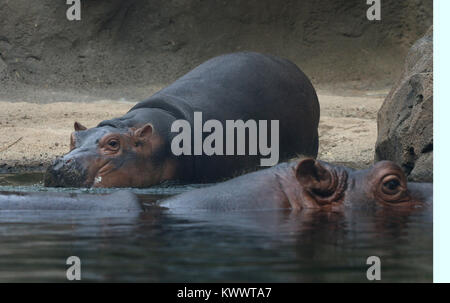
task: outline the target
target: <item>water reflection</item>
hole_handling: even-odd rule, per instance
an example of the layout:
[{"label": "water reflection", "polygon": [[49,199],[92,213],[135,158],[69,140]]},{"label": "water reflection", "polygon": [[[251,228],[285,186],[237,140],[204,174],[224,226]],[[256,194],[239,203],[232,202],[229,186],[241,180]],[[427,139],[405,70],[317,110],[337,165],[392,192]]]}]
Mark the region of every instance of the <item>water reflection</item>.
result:
[{"label": "water reflection", "polygon": [[[382,259],[382,281],[432,281],[432,209],[414,210],[371,209],[349,210],[341,212],[301,211],[258,211],[244,212],[178,211],[157,207],[154,202],[196,186],[174,186],[138,191],[140,203],[146,206],[144,211],[0,211],[0,282],[47,281],[65,282],[66,258],[73,255],[82,258],[82,281],[192,282],[233,282],[248,281],[259,282],[366,281],[367,257],[374,255]],[[25,187],[21,191],[41,191],[39,187]],[[4,185],[0,190],[9,190]],[[78,190],[71,191],[79,194]]]}]

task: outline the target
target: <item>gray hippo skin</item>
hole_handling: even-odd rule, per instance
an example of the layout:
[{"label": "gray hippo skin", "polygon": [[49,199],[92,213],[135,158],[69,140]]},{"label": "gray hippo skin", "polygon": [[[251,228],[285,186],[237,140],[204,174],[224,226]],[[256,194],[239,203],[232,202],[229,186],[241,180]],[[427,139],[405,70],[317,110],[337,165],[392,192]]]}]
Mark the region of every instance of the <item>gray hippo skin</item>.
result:
[{"label": "gray hippo skin", "polygon": [[[71,137],[71,152],[56,160],[48,169],[45,179],[45,186],[66,187],[148,187],[166,180],[180,180],[191,182],[215,181],[235,176],[244,171],[252,170],[258,167],[261,159],[268,156],[255,155],[173,156],[171,149],[171,141],[179,133],[171,132],[172,123],[179,119],[187,120],[193,129],[194,112],[201,112],[203,121],[214,119],[220,121],[225,128],[226,120],[267,120],[269,126],[271,120],[279,120],[279,160],[283,161],[299,154],[316,157],[318,149],[318,127],[320,110],[316,93],[310,81],[300,69],[290,61],[272,56],[249,52],[222,55],[207,61],[144,101],[140,102],[122,117],[101,122],[96,128],[87,129],[79,123],[75,122],[75,131]],[[248,147],[249,139],[248,133],[245,139]],[[271,142],[270,130],[267,142]],[[203,139],[209,134],[204,132]]]},{"label": "gray hippo skin", "polygon": [[0,211],[90,211],[112,212],[117,211],[138,212],[142,211],[142,207],[136,195],[128,191],[122,190],[120,191],[106,195],[81,194],[67,193],[52,193],[44,192],[40,193],[10,192],[0,192]]},{"label": "gray hippo skin", "polygon": [[197,189],[162,201],[158,205],[181,213],[193,210],[222,211],[269,210],[273,209],[310,210],[338,211],[350,208],[366,208],[415,209],[432,206],[433,194],[433,187],[431,183],[407,183],[405,175],[399,166],[389,161],[383,161],[376,163],[373,167],[363,170],[355,170],[345,167],[337,166],[310,158],[283,163],[273,167],[248,174],[209,187]]}]

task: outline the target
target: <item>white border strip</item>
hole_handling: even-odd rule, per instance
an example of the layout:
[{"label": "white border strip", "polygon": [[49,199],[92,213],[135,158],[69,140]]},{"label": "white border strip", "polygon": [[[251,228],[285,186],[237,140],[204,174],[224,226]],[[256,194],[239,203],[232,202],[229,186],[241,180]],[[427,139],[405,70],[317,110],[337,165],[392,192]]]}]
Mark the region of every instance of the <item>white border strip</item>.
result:
[{"label": "white border strip", "polygon": [[450,187],[449,183],[450,161],[449,157],[450,151],[450,82],[449,72],[450,66],[450,41],[449,37],[450,25],[450,1],[446,0],[437,0],[433,2],[434,8],[434,35],[433,39],[434,47],[434,151],[434,210],[433,263],[434,282],[450,282],[450,196],[448,190]]}]

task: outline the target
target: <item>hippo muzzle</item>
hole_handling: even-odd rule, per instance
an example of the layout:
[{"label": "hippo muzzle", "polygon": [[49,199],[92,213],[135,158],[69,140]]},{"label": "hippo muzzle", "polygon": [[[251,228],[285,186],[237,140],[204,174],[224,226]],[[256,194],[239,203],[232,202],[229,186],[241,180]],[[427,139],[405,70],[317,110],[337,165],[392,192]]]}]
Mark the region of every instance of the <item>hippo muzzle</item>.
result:
[{"label": "hippo muzzle", "polygon": [[54,161],[52,165],[47,168],[44,179],[44,185],[47,187],[88,187],[87,180],[87,170],[76,160],[71,158],[67,159],[66,157],[59,157]]}]

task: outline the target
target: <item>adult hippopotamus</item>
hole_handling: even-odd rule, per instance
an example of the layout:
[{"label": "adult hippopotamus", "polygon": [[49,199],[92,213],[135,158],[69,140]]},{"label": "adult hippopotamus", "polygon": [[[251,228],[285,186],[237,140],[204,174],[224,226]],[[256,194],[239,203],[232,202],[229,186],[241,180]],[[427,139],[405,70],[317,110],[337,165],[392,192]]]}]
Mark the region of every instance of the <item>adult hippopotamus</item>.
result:
[{"label": "adult hippopotamus", "polygon": [[425,207],[432,204],[433,194],[433,188],[431,183],[409,183],[400,167],[391,161],[382,161],[365,170],[354,170],[347,167],[333,165],[328,163],[310,158],[286,162],[270,168],[251,173],[211,186],[190,191],[160,202],[159,205],[175,211],[184,213],[194,210],[228,211],[233,210],[264,210],[277,209],[339,211],[351,207],[356,208],[385,207],[401,209],[411,209]]},{"label": "adult hippopotamus", "polygon": [[[277,144],[277,160],[284,160],[300,154],[316,157],[318,148],[318,127],[320,110],[316,93],[310,81],[298,67],[288,60],[252,52],[225,54],[202,64],[146,100],[139,103],[122,117],[101,122],[96,128],[87,129],[76,121],[71,138],[71,152],[57,159],[48,169],[45,178],[45,186],[66,187],[148,187],[166,180],[178,180],[191,182],[214,181],[234,176],[243,171],[253,170],[260,165],[261,158],[267,155],[267,149],[256,154],[248,152],[251,145]],[[223,143],[223,151],[231,147],[241,151],[231,155],[218,152],[209,155],[195,153],[198,144],[193,135],[192,144],[194,152],[175,155],[170,143],[179,134],[173,131],[174,121],[186,121],[195,131],[195,115],[200,113],[203,121],[219,121],[225,130],[226,121],[279,121],[279,133],[274,133],[274,127],[268,131],[267,125],[258,132],[267,131],[267,138],[259,138],[244,127],[244,141],[238,141],[239,134],[234,137],[234,144]],[[204,140],[213,128],[206,129],[201,135]],[[242,142],[249,149],[242,156]]]}]

